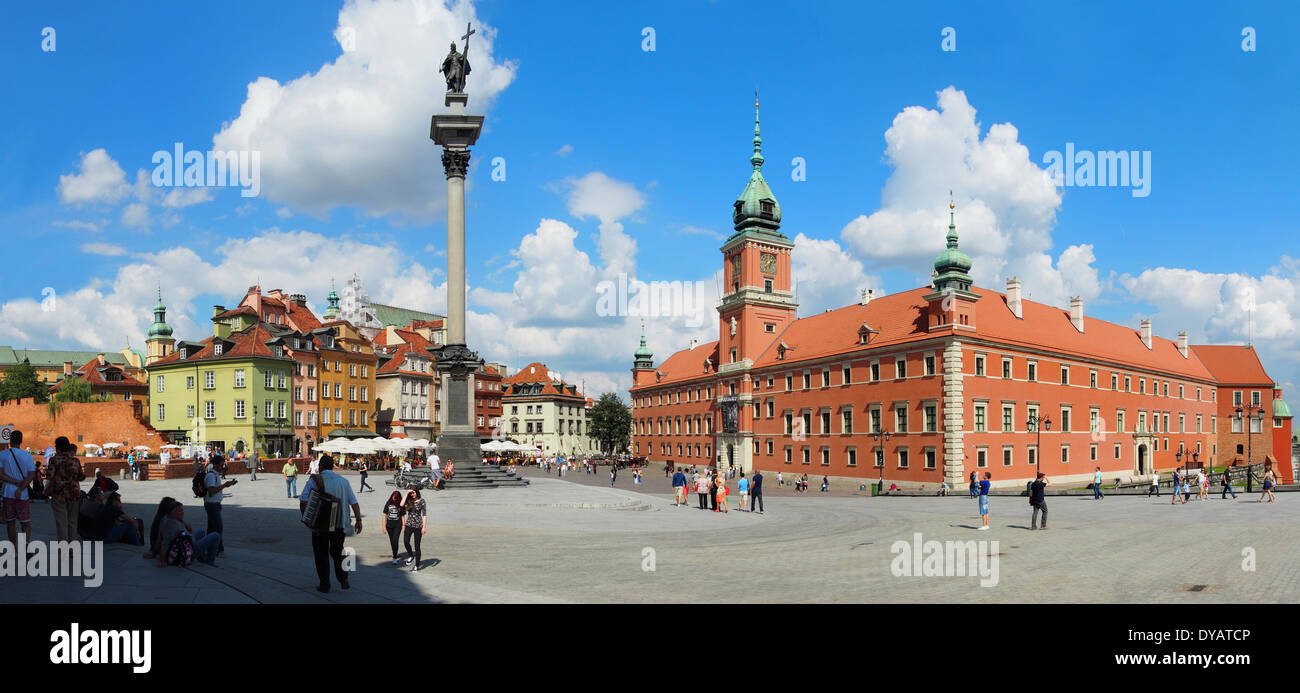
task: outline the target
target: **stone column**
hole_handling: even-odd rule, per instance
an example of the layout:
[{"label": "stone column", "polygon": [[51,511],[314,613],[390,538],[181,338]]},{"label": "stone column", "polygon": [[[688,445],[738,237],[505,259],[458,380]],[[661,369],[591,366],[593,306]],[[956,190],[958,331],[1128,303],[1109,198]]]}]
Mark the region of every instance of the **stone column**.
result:
[{"label": "stone column", "polygon": [[454,461],[459,469],[479,466],[481,458],[481,448],[475,425],[473,399],[473,374],[484,363],[467,345],[465,330],[466,313],[465,300],[466,282],[464,185],[471,155],[468,148],[476,142],[484,120],[482,116],[464,115],[467,95],[461,93],[448,93],[445,99],[451,113],[433,116],[430,137],[443,148],[442,161],[447,182],[447,343],[435,350],[436,366],[444,395],[441,410],[441,428],[437,443],[437,452],[444,461]]}]

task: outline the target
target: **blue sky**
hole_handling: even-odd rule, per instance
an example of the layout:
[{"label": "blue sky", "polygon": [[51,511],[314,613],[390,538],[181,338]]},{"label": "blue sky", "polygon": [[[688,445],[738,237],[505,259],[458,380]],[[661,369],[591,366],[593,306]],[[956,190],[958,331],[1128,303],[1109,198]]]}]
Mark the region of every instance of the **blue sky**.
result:
[{"label": "blue sky", "polygon": [[[754,88],[760,92],[766,175],[782,205],[786,234],[823,242],[796,259],[804,314],[850,303],[862,286],[892,293],[921,285],[945,230],[948,189],[958,202],[958,227],[980,283],[995,289],[1016,273],[1033,299],[1057,305],[1082,294],[1091,315],[1129,325],[1150,316],[1162,337],[1186,328],[1195,341],[1244,342],[1247,318],[1237,307],[1252,293],[1258,307],[1248,318],[1269,372],[1290,388],[1300,381],[1300,285],[1295,238],[1297,72],[1300,54],[1289,34],[1300,13],[1280,3],[943,3],[881,7],[866,3],[669,2],[643,6],[620,3],[393,0],[375,3],[8,3],[0,12],[0,54],[12,106],[0,112],[7,141],[0,154],[0,229],[35,262],[11,262],[0,279],[0,342],[26,347],[109,348],[141,344],[159,282],[181,339],[207,337],[211,305],[236,303],[250,284],[305,292],[319,309],[331,278],[360,274],[375,299],[439,312],[445,306],[442,168],[426,132],[445,87],[434,66],[470,20],[481,30],[471,41],[470,109],[488,116],[469,180],[470,341],[488,356],[517,367],[537,359],[593,388],[625,387],[640,318],[593,314],[594,285],[624,272],[645,280],[713,283],[732,202],[748,178]],[[263,152],[261,196],[245,200],[237,189],[181,190],[188,198],[136,181],[157,150],[214,148],[214,138]],[[1135,198],[1128,188],[1043,186],[1046,151],[1149,150],[1151,194]],[[650,319],[651,345],[660,356],[717,332],[676,315]],[[56,290],[57,310],[41,311],[42,288]],[[1257,50],[1242,51],[1243,27],[1253,27]],[[55,51],[42,51],[42,28],[55,29]],[[944,27],[955,29],[956,51],[942,51]],[[805,161],[806,181],[791,180],[793,158]],[[343,51],[341,29],[354,29],[355,49]],[[643,50],[645,27],[653,28],[654,51]],[[492,180],[495,158],[504,163],[505,180]]]}]

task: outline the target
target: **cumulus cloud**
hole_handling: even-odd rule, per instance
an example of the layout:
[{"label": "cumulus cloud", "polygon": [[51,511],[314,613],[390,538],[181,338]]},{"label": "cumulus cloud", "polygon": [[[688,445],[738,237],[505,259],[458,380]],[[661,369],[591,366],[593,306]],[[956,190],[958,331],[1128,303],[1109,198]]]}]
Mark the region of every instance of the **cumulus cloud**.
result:
[{"label": "cumulus cloud", "polygon": [[88,243],[82,245],[80,248],[83,253],[107,256],[122,256],[127,254],[126,249],[119,245],[108,243]]},{"label": "cumulus cloud", "polygon": [[555,155],[559,157],[564,157],[573,152],[575,148],[570,144],[565,144],[555,151]]},{"label": "cumulus cloud", "polygon": [[861,290],[872,289],[879,295],[884,287],[880,278],[866,273],[862,262],[854,258],[834,240],[822,240],[810,238],[801,233],[794,240],[795,245],[791,258],[792,271],[796,282],[796,297],[800,305],[799,311],[801,315],[809,315],[845,306],[857,301]]},{"label": "cumulus cloud", "polygon": [[569,179],[563,182],[569,189],[568,212],[580,220],[594,215],[599,221],[598,249],[607,274],[612,276],[621,272],[630,274],[635,272],[636,241],[624,231],[624,227],[620,220],[637,212],[646,204],[646,196],[631,183],[614,179],[599,171],[594,171],[578,179]]},{"label": "cumulus cloud", "polygon": [[83,154],[78,167],[79,172],[60,176],[57,188],[62,204],[98,203],[118,203],[130,193],[131,187],[127,184],[124,170],[102,147]]},{"label": "cumulus cloud", "polygon": [[981,137],[981,126],[964,92],[949,87],[938,93],[938,110],[917,106],[908,107],[898,114],[885,134],[885,160],[893,169],[885,185],[878,211],[852,219],[841,231],[841,238],[873,268],[925,269],[944,246],[949,217],[949,190],[953,191],[957,207],[955,219],[963,249],[972,256],[975,281],[991,288],[1001,288],[1007,276],[1018,275],[1041,303],[1064,304],[1072,294],[1093,297],[1100,293],[1092,246],[1073,246],[1053,258],[1051,232],[1062,197],[1048,172],[1031,161],[1027,147],[1018,141],[1018,130],[1009,123],[992,125]]},{"label": "cumulus cloud", "polygon": [[214,149],[261,151],[262,194],[268,199],[321,218],[338,206],[356,206],[372,216],[395,215],[422,223],[432,222],[446,201],[438,149],[428,138],[429,117],[445,110],[440,67],[450,41],[458,41],[468,21],[477,28],[469,47],[471,70],[466,88],[472,109],[483,114],[514,78],[516,66],[493,57],[496,30],[478,20],[473,4],[464,1],[447,4],[417,0],[348,0],[340,11],[335,36],[341,45],[339,55],[316,71],[283,84],[266,76],[251,82],[237,118],[224,124],[214,138]]}]

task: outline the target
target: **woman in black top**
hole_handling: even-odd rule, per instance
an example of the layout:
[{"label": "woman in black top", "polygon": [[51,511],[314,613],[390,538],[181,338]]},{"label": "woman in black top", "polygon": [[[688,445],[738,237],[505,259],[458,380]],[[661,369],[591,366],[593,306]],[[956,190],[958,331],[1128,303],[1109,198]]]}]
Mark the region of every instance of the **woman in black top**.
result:
[{"label": "woman in black top", "polygon": [[[421,550],[421,541],[426,529],[426,502],[421,498],[418,488],[407,491],[404,507],[405,517],[404,545],[410,556],[407,560],[407,564],[411,566],[412,573],[418,571],[420,566]],[[415,547],[413,552],[410,543],[413,537],[415,541]]]},{"label": "woman in black top", "polygon": [[368,465],[364,458],[360,462],[359,470],[360,476],[360,492],[364,492],[368,488],[373,492],[375,489],[367,484],[368,469]]},{"label": "woman in black top", "polygon": [[399,565],[398,550],[399,540],[402,528],[402,518],[405,512],[400,491],[394,491],[384,506],[382,513],[385,519],[384,530],[390,541],[392,556],[393,565]]}]

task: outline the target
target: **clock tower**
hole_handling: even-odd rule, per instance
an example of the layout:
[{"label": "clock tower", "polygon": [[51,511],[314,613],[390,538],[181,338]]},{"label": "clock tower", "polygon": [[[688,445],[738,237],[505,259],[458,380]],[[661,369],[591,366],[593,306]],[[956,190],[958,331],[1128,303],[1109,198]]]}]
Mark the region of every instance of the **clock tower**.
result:
[{"label": "clock tower", "polygon": [[719,372],[748,368],[784,329],[795,320],[797,305],[793,299],[790,254],[794,243],[780,231],[781,208],[762,174],[763,157],[759,123],[759,104],[756,97],[751,177],[733,206],[734,233],[726,239],[721,249],[724,259],[724,292],[718,307],[720,319]]}]

